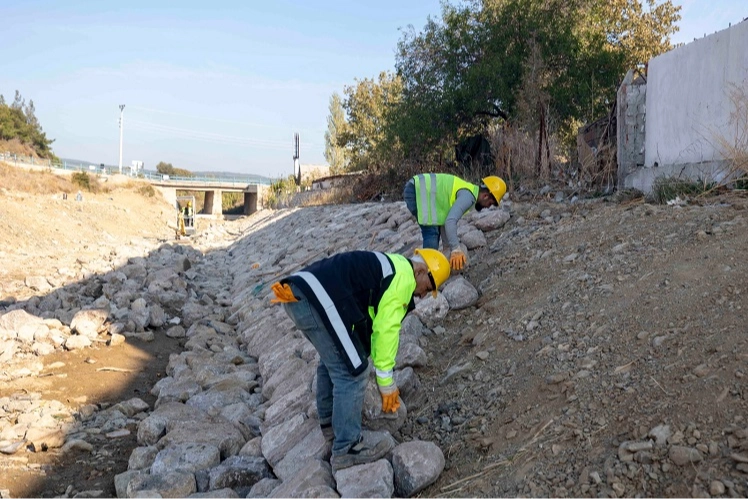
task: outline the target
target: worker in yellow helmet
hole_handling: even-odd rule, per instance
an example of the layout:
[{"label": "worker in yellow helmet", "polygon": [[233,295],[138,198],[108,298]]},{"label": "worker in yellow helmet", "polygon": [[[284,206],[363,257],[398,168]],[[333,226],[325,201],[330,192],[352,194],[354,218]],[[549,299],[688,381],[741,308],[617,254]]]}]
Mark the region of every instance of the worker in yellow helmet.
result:
[{"label": "worker in yellow helmet", "polygon": [[480,186],[468,182],[454,175],[438,173],[418,174],[407,181],[403,192],[403,196],[407,207],[416,218],[421,228],[424,248],[438,249],[442,231],[444,237],[443,244],[445,252],[450,254],[450,263],[452,270],[462,270],[466,262],[466,255],[459,247],[459,239],[457,235],[457,223],[462,216],[473,207],[478,211],[491,206],[498,206],[506,192],[506,183],[496,175],[483,178]]},{"label": "worker in yellow helmet", "polygon": [[414,308],[414,297],[434,293],[450,276],[450,266],[445,256],[437,250],[419,249],[413,257],[407,258],[401,255],[366,251],[344,252],[316,262],[274,284],[275,303],[282,303],[285,310],[296,326],[314,346],[319,354],[316,401],[320,426],[326,439],[333,442],[331,463],[333,471],[379,460],[392,448],[392,440],[386,433],[370,432],[366,439],[362,438],[361,419],[364,395],[369,375],[369,356],[371,356],[382,401],[382,412],[396,412],[400,406],[399,391],[392,375],[399,344],[399,333],[404,316]]}]

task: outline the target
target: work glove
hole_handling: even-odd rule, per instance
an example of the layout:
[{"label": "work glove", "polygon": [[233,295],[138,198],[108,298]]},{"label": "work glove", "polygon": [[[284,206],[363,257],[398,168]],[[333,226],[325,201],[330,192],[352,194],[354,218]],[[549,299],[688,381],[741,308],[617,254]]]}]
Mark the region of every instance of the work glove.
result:
[{"label": "work glove", "polygon": [[271,299],[271,303],[292,303],[298,301],[287,283],[282,285],[278,281],[272,285],[271,289],[275,295],[275,299]]},{"label": "work glove", "polygon": [[382,413],[395,413],[400,406],[399,395],[399,390],[396,384],[394,382],[388,386],[378,386],[382,399]]},{"label": "work glove", "polygon": [[451,252],[450,259],[450,265],[453,270],[462,270],[466,263],[466,257],[463,251],[459,249],[456,249]]}]

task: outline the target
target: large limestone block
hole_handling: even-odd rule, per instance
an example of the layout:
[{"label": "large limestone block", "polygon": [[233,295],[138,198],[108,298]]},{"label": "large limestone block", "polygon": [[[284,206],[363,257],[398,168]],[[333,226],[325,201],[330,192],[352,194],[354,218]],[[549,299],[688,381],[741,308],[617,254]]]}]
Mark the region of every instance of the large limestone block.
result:
[{"label": "large limestone block", "polygon": [[277,465],[272,468],[275,475],[283,480],[287,480],[291,478],[305,466],[310,459],[316,459],[328,461],[330,457],[332,444],[325,439],[320,428],[316,425],[298,444],[291,449]]},{"label": "large limestone block", "polygon": [[225,407],[220,411],[219,415],[233,424],[242,434],[248,440],[260,435],[260,429],[262,422],[254,413],[248,404],[244,403],[236,403]]},{"label": "large limestone block", "polygon": [[439,447],[431,442],[414,440],[397,446],[392,452],[391,460],[394,472],[395,491],[399,497],[412,497],[436,481],[446,465],[443,453]]},{"label": "large limestone block", "polygon": [[163,474],[172,471],[182,471],[192,473],[202,469],[209,469],[217,466],[220,462],[220,450],[214,444],[196,443],[182,443],[162,449],[157,454],[150,469],[152,474]]},{"label": "large limestone block", "polygon": [[352,498],[391,498],[394,492],[393,467],[386,459],[381,459],[375,462],[343,469],[335,473],[335,479],[337,483],[337,489],[341,497]]},{"label": "large limestone block", "polygon": [[128,461],[128,470],[140,470],[150,468],[154,461],[159,451],[155,446],[147,446],[143,447],[136,447],[131,454]]},{"label": "large limestone block", "polygon": [[475,229],[467,232],[463,235],[460,236],[460,242],[465,245],[468,250],[472,250],[476,248],[483,247],[487,245],[487,240],[484,233],[480,230]]},{"label": "large limestone block", "polygon": [[183,377],[180,379],[174,379],[168,383],[165,382],[160,388],[155,406],[157,408],[166,403],[185,402],[202,391],[201,387],[194,379],[187,377]]},{"label": "large limestone block", "polygon": [[149,491],[148,497],[154,497],[152,493],[156,493],[165,498],[174,498],[185,497],[197,491],[195,476],[191,473],[187,473],[175,471],[164,474],[139,474],[132,477],[127,486],[126,493],[126,497],[140,497],[139,492],[144,491]]},{"label": "large limestone block", "polygon": [[449,304],[443,293],[439,293],[435,298],[430,294],[420,300],[419,300],[413,313],[428,327],[431,328],[440,323],[446,316],[449,310]]},{"label": "large limestone block", "polygon": [[427,356],[424,350],[416,343],[406,343],[399,346],[396,361],[396,365],[399,368],[414,367],[424,367],[427,363]]},{"label": "large limestone block", "polygon": [[270,379],[278,366],[280,366],[288,359],[297,357],[297,350],[301,350],[301,345],[306,341],[296,337],[292,334],[288,334],[274,344],[266,344],[264,352],[258,356],[258,363],[261,377],[265,380]]},{"label": "large limestone block", "polygon": [[304,373],[307,363],[299,357],[292,357],[287,359],[273,371],[269,373],[269,377],[263,377],[262,395],[267,399],[272,399],[276,388],[290,378],[294,380],[294,385],[298,385],[307,380],[301,377]]},{"label": "large limestone block", "polygon": [[274,498],[306,497],[306,493],[320,486],[326,486],[335,489],[335,482],[332,475],[330,464],[321,460],[311,459],[306,465],[297,472],[295,476],[283,481],[281,485],[275,488],[272,492],[269,497]]},{"label": "large limestone block", "polygon": [[307,383],[298,386],[292,391],[288,392],[283,396],[274,401],[265,411],[265,420],[264,427],[271,427],[279,424],[300,413],[306,413],[309,406],[316,400],[309,384],[312,380],[308,380]]},{"label": "large limestone block", "polygon": [[401,403],[399,409],[394,413],[383,413],[381,396],[374,380],[370,380],[367,385],[364,397],[363,412],[363,425],[368,429],[376,431],[387,431],[392,434],[396,433],[403,425],[407,417],[407,408],[404,402],[400,399]]},{"label": "large limestone block", "polygon": [[216,445],[219,449],[223,459],[237,454],[246,442],[241,432],[229,422],[221,419],[212,419],[198,422],[184,422],[168,432],[158,443],[159,449],[184,443],[202,443]]},{"label": "large limestone block", "polygon": [[242,380],[231,379],[227,379],[213,386],[208,390],[191,396],[186,402],[186,405],[199,408],[209,414],[217,413],[226,406],[234,404],[248,401],[250,397],[250,393],[245,389],[246,385]]},{"label": "large limestone block", "polygon": [[444,287],[442,293],[449,304],[449,309],[458,310],[466,308],[474,305],[479,300],[479,293],[473,285],[462,276],[457,276],[449,280],[449,281]]},{"label": "large limestone block", "polygon": [[297,415],[280,424],[268,429],[263,433],[261,445],[263,455],[273,468],[285,457],[287,453],[306,437],[319,423],[315,420],[306,418],[302,413]]},{"label": "large limestone block", "polygon": [[471,218],[471,221],[474,226],[484,232],[492,231],[501,228],[509,221],[511,217],[509,213],[501,209],[485,209],[474,213]]},{"label": "large limestone block", "polygon": [[70,330],[88,338],[94,340],[104,328],[104,324],[109,316],[109,310],[99,309],[93,309],[89,310],[82,310],[76,313],[70,323]]},{"label": "large limestone block", "polygon": [[235,490],[243,497],[247,495],[253,486],[262,479],[271,477],[271,473],[266,461],[261,458],[246,456],[232,456],[224,461],[219,465],[210,470],[209,475],[209,488],[212,489],[230,488]]}]

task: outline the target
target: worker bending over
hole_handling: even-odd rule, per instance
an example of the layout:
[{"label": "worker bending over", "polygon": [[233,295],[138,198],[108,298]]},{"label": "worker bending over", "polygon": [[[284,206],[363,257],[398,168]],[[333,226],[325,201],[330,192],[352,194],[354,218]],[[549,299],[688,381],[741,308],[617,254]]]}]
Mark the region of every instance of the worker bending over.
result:
[{"label": "worker bending over", "polygon": [[450,274],[449,262],[441,252],[420,248],[410,260],[402,255],[363,251],[345,252],[316,262],[274,284],[272,288],[276,297],[273,302],[280,302],[296,326],[314,346],[320,357],[317,373],[316,402],[321,429],[326,438],[333,441],[331,463],[333,471],[379,460],[391,450],[391,441],[386,434],[372,432],[369,439],[363,439],[361,430],[363,401],[369,374],[368,356],[372,358],[384,413],[396,412],[400,405],[399,391],[394,381],[393,373],[399,342],[399,333],[404,316],[414,308],[414,296],[422,297],[431,291],[435,296],[439,286],[447,280]]},{"label": "worker bending over", "polygon": [[457,221],[474,206],[476,210],[498,205],[506,192],[506,183],[496,175],[483,178],[480,187],[451,174],[434,173],[418,174],[407,181],[403,192],[403,196],[407,207],[416,218],[421,228],[424,248],[438,249],[442,229],[444,233],[444,252],[450,254],[450,265],[453,270],[461,270],[466,262],[466,256],[459,246],[459,239],[457,235]]}]

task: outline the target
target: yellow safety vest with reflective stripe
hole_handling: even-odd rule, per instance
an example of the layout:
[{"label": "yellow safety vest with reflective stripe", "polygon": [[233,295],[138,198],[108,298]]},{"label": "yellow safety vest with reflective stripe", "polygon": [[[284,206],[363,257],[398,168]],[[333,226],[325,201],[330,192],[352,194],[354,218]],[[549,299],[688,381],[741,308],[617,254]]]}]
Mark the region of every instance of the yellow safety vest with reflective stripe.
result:
[{"label": "yellow safety vest with reflective stripe", "polygon": [[455,201],[458,190],[463,189],[469,190],[477,200],[479,192],[478,186],[465,181],[458,177],[450,174],[431,173],[418,175],[414,177],[416,199],[419,225],[434,226],[443,226],[448,214]]},{"label": "yellow safety vest with reflective stripe", "polygon": [[393,382],[393,371],[399,345],[399,334],[402,322],[408,311],[408,306],[411,302],[416,285],[412,265],[405,256],[394,254],[388,254],[394,267],[394,277],[378,303],[376,313],[374,307],[370,306],[368,311],[372,321],[371,355],[375,370],[377,383],[381,386],[390,386]]},{"label": "yellow safety vest with reflective stripe", "polygon": [[354,376],[364,372],[368,365],[368,356],[371,355],[376,372],[377,383],[383,387],[393,384],[393,372],[399,344],[399,333],[402,321],[412,305],[416,282],[411,262],[403,255],[364,251],[344,252],[319,261],[279,281],[282,283],[291,282],[297,285],[318,313],[324,328],[330,335],[346,365]]}]

